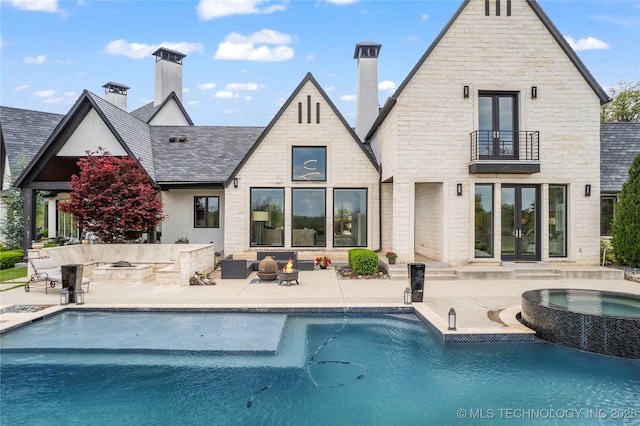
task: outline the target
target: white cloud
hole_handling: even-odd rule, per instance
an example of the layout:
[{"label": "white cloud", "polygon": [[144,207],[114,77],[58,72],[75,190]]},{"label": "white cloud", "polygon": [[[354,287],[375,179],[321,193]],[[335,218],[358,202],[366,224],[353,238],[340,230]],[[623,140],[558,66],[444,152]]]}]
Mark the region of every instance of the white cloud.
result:
[{"label": "white cloud", "polygon": [[215,98],[225,99],[236,98],[239,96],[230,91],[220,91],[215,94]]},{"label": "white cloud", "polygon": [[[269,14],[278,11],[286,10],[285,2],[277,4],[269,4],[270,0],[200,0],[196,8],[197,15],[200,20],[210,20],[222,17],[234,15],[253,14]],[[261,7],[264,2],[265,6]]]},{"label": "white cloud", "polygon": [[225,90],[230,91],[255,91],[257,90],[265,87],[264,85],[260,85],[256,83],[230,83],[225,86]]},{"label": "white cloud", "polygon": [[46,55],[39,55],[37,56],[25,57],[22,61],[26,64],[37,64],[37,65],[45,63],[46,59]]},{"label": "white cloud", "polygon": [[248,101],[252,101],[253,97],[251,96],[246,96],[245,95],[244,100]]},{"label": "white cloud", "polygon": [[428,20],[430,16],[429,14],[423,14],[421,17],[421,19],[423,22]]},{"label": "white cloud", "polygon": [[53,13],[58,11],[58,0],[9,0],[8,3],[12,6],[16,8],[21,10],[46,12]]},{"label": "white cloud", "polygon": [[360,0],[327,0],[328,3],[331,3],[337,5],[346,5],[358,2]]},{"label": "white cloud", "polygon": [[182,89],[183,94],[186,93],[187,93],[191,90],[190,89],[185,87],[185,88]]},{"label": "white cloud", "polygon": [[[294,49],[285,45],[293,42],[293,36],[268,29],[262,29],[261,31],[245,36],[235,32],[226,36],[224,41],[220,43],[213,59],[228,60],[242,60],[262,62],[276,62],[290,60],[294,55]],[[270,44],[278,45],[273,47],[266,46]]]},{"label": "white cloud", "polygon": [[0,33],[0,50],[4,47],[5,43],[4,44],[2,36]]},{"label": "white cloud", "polygon": [[315,59],[315,55],[314,54],[311,54],[307,55],[305,59],[308,61],[313,61]]},{"label": "white cloud", "polygon": [[202,83],[204,84],[199,84],[197,87],[202,90],[211,90],[215,88],[217,84],[213,83]]},{"label": "white cloud", "polygon": [[39,96],[37,97],[48,98],[54,96],[57,94],[57,91],[50,89],[51,90],[39,91],[34,92],[34,95]]},{"label": "white cloud", "polygon": [[345,101],[350,102],[356,101],[357,97],[356,95],[344,95],[339,98],[341,101]]},{"label": "white cloud", "polygon": [[192,106],[192,105],[196,105],[200,104],[200,101],[196,100],[192,101],[188,101],[187,104],[187,105]]},{"label": "white cloud", "polygon": [[163,42],[158,44],[150,45],[142,43],[131,43],[123,39],[119,39],[110,42],[103,50],[104,53],[114,56],[124,56],[133,59],[140,59],[145,58],[153,54],[158,48],[162,47],[180,52],[186,55],[194,52],[203,54],[204,49],[201,43],[179,42]]},{"label": "white cloud", "polygon": [[13,90],[17,92],[22,91],[29,88],[29,85],[21,85],[23,86],[19,86],[13,89]]},{"label": "white cloud", "polygon": [[381,91],[394,91],[397,87],[395,83],[393,81],[385,80],[378,83],[378,89]]},{"label": "white cloud", "polygon": [[592,50],[606,50],[610,48],[609,44],[603,41],[597,39],[593,37],[582,38],[576,41],[573,37],[569,36],[565,36],[566,40],[569,44],[575,51]]}]

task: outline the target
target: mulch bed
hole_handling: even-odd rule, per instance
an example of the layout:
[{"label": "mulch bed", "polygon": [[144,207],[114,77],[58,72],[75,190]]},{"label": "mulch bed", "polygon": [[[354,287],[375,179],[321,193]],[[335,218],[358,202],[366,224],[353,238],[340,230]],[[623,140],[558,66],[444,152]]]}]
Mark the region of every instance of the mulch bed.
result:
[{"label": "mulch bed", "polygon": [[379,279],[389,279],[388,272],[383,268],[379,266],[377,274],[367,275],[361,275],[354,273],[350,266],[336,266],[335,269],[339,279],[343,280],[362,279],[366,280]]}]

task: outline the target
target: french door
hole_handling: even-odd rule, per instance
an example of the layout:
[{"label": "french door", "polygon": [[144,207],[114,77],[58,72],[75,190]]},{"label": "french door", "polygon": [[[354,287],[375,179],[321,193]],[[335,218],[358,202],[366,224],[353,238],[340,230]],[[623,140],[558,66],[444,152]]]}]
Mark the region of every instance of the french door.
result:
[{"label": "french door", "polygon": [[540,234],[540,208],[539,185],[502,185],[501,220],[501,254],[502,260],[520,260],[535,261],[540,260],[540,245],[541,241]]},{"label": "french door", "polygon": [[518,148],[518,112],[517,95],[514,93],[480,93],[478,101],[479,113],[478,121],[479,127],[479,154],[481,159],[512,159],[517,158]]}]

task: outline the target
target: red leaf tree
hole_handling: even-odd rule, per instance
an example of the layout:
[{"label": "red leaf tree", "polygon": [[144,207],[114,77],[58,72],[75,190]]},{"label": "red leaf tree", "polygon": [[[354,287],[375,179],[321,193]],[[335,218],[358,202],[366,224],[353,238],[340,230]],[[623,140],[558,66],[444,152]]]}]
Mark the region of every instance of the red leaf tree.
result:
[{"label": "red leaf tree", "polygon": [[81,172],[71,177],[70,185],[72,190],[69,202],[59,204],[59,210],[72,214],[80,227],[86,232],[93,232],[102,242],[109,243],[126,238],[134,234],[140,235],[144,232],[151,231],[156,224],[163,220],[162,205],[157,196],[157,192],[150,183],[150,179],[138,161],[128,156],[124,157],[111,156],[107,150],[100,148],[94,152],[87,151],[87,156],[77,161]]}]

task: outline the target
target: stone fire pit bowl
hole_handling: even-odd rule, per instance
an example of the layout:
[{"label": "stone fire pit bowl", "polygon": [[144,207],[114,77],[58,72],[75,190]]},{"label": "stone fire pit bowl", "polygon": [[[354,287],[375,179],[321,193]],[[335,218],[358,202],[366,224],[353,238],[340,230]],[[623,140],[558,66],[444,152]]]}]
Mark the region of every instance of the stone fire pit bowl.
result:
[{"label": "stone fire pit bowl", "polygon": [[289,287],[294,280],[297,285],[299,285],[298,278],[299,270],[295,269],[294,269],[290,272],[279,272],[278,277],[280,281],[280,285],[284,283]]}]

